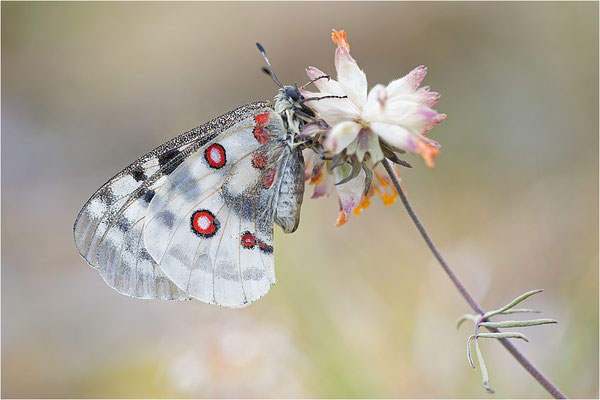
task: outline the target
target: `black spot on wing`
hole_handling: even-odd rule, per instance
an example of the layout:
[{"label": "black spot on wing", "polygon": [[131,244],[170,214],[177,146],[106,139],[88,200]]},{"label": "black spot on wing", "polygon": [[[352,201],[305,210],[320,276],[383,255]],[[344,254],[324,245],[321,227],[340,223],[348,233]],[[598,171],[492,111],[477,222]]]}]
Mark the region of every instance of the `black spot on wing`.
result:
[{"label": "black spot on wing", "polygon": [[107,186],[97,194],[100,201],[104,204],[105,204],[109,205],[113,203],[115,199],[115,196],[111,188]]},{"label": "black spot on wing", "polygon": [[138,182],[141,182],[147,179],[147,177],[142,167],[140,166],[136,166],[131,172],[132,177]]},{"label": "black spot on wing", "polygon": [[169,150],[164,152],[158,155],[158,159],[160,166],[164,166],[181,152],[177,149],[171,149]]},{"label": "black spot on wing", "polygon": [[174,171],[183,161],[184,157],[177,157],[182,153],[177,149],[171,149],[159,155],[158,154],[158,158],[159,164],[164,175],[168,175]]}]

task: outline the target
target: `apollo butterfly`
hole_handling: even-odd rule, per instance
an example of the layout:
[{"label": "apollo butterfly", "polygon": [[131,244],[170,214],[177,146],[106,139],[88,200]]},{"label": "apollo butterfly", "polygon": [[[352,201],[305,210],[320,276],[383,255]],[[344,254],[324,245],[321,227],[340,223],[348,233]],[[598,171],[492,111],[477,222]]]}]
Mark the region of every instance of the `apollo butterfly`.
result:
[{"label": "apollo butterfly", "polygon": [[304,100],[297,86],[283,86],[273,72],[262,46],[257,44],[269,66],[271,75],[280,88],[273,102],[258,102],[245,105],[174,138],[141,157],[111,179],[92,196],[79,213],[74,226],[76,247],[85,260],[100,272],[107,284],[121,293],[132,297],[177,300],[197,299],[207,303],[233,307],[242,307],[265,295],[275,282],[273,250],[273,224],[277,223],[286,233],[294,232],[298,226],[304,186],[304,161],[301,151],[309,145],[299,134],[304,125],[315,120],[313,111],[304,104]]}]

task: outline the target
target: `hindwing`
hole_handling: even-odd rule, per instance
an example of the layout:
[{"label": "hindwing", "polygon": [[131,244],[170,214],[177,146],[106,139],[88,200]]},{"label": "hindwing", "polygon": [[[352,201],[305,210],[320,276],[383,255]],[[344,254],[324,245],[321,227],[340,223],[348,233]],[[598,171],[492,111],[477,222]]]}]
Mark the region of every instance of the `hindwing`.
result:
[{"label": "hindwing", "polygon": [[169,177],[166,183],[155,194],[147,210],[144,237],[145,246],[170,280],[192,297],[205,302],[233,307],[241,307],[263,296],[275,281],[273,251],[273,225],[282,181],[281,176],[293,153],[283,140],[286,134],[279,114],[272,112],[253,116],[252,124],[240,124],[237,129],[220,136],[188,157]]}]

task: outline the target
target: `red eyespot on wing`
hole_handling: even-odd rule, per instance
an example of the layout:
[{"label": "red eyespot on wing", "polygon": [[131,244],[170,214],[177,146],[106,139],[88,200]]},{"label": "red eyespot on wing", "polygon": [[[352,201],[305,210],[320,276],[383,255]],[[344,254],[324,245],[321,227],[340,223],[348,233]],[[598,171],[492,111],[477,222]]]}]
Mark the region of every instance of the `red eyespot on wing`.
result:
[{"label": "red eyespot on wing", "polygon": [[250,249],[254,248],[256,243],[256,239],[254,235],[248,231],[247,231],[242,234],[241,239],[241,243],[244,248]]},{"label": "red eyespot on wing", "polygon": [[253,155],[251,162],[251,163],[253,167],[259,169],[263,169],[266,165],[268,160],[264,154],[257,152]]},{"label": "red eyespot on wing", "polygon": [[267,244],[260,240],[258,240],[260,250],[266,253],[272,253],[273,251],[273,247]]},{"label": "red eyespot on wing", "polygon": [[192,214],[191,221],[191,227],[193,232],[200,236],[205,237],[210,237],[214,236],[217,231],[219,227],[219,222],[216,218],[213,213],[207,210],[198,210]]},{"label": "red eyespot on wing", "polygon": [[255,122],[256,120],[257,125],[261,125],[263,126],[267,124],[269,120],[270,116],[269,113],[262,113],[264,114],[259,114],[254,116]]},{"label": "red eyespot on wing", "polygon": [[210,166],[213,168],[218,169],[224,166],[226,162],[226,154],[225,150],[223,146],[217,143],[215,143],[207,148],[205,151],[205,158]]},{"label": "red eyespot on wing", "polygon": [[256,126],[254,129],[253,133],[255,137],[261,144],[265,144],[269,141],[269,137],[267,133],[263,128],[268,122],[270,117],[270,113],[264,113],[253,116],[256,122]]},{"label": "red eyespot on wing", "polygon": [[262,127],[258,126],[256,126],[253,131],[254,136],[258,141],[259,143],[263,145],[269,141],[269,137],[268,135]]},{"label": "red eyespot on wing", "polygon": [[265,172],[263,179],[263,186],[266,188],[270,188],[272,185],[275,177],[276,171],[277,170],[273,167],[271,168]]}]

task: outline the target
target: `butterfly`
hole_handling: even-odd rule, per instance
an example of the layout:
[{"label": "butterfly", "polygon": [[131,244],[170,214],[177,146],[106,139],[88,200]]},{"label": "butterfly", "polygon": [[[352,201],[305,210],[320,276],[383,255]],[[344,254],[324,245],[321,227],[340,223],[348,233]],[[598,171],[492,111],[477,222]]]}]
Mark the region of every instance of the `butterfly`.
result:
[{"label": "butterfly", "polygon": [[255,102],[240,107],[176,137],[144,155],[109,180],[84,205],[75,221],[74,232],[76,247],[83,258],[99,272],[108,285],[123,294],[137,298],[179,300],[197,299],[207,303],[236,308],[245,306],[266,294],[275,282],[273,248],[273,227],[275,222],[287,233],[294,232],[298,227],[304,188],[304,162],[302,150],[309,145],[300,133],[305,124],[316,120],[314,112],[306,106],[297,86],[283,86],[273,72],[263,47],[256,43],[270,69],[271,75],[280,88],[273,102]]}]

